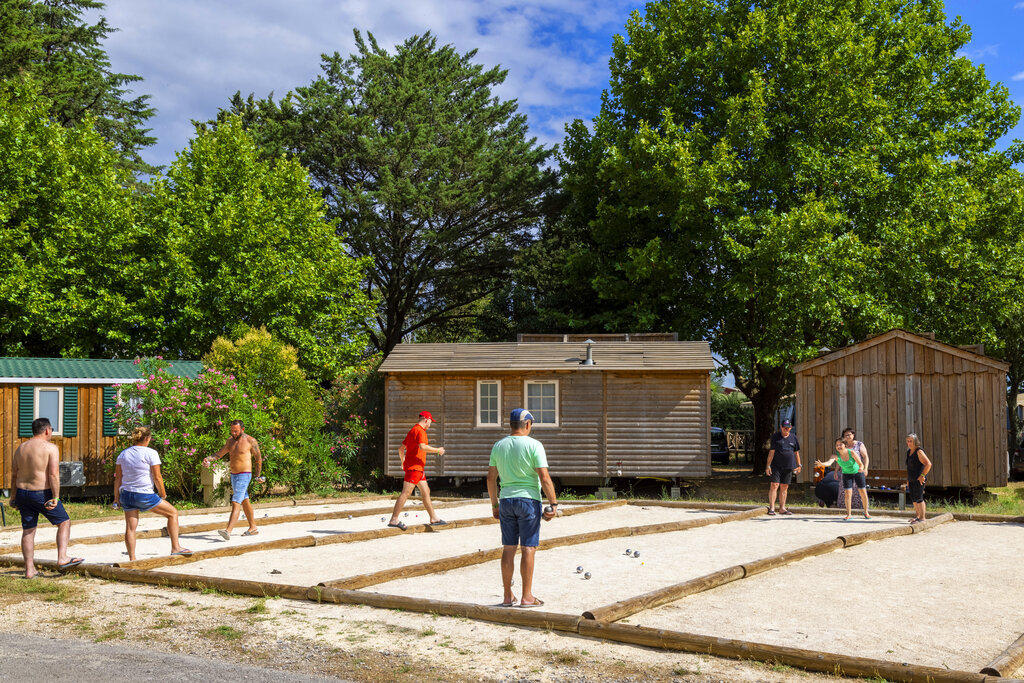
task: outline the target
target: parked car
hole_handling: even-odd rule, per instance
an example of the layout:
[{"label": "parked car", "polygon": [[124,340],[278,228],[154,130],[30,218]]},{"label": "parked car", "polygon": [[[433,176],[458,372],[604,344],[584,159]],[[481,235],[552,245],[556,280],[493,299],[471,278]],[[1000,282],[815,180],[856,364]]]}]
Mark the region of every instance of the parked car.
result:
[{"label": "parked car", "polygon": [[717,464],[728,465],[729,461],[729,452],[726,434],[722,428],[711,427],[710,452],[712,464]]}]

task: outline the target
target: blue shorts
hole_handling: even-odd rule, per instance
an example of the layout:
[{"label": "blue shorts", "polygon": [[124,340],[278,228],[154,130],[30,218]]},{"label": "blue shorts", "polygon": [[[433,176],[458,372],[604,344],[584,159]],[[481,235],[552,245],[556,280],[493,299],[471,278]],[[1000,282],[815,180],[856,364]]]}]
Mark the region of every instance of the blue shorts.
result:
[{"label": "blue shorts", "polygon": [[119,494],[119,498],[122,509],[128,511],[137,510],[143,512],[150,510],[161,503],[162,499],[157,493],[145,493],[129,491],[122,489]]},{"label": "blue shorts", "polygon": [[248,488],[252,478],[251,472],[245,472],[236,474],[232,473],[230,476],[232,491],[231,502],[240,504],[249,497],[248,492]]},{"label": "blue shorts", "polygon": [[499,519],[503,546],[537,547],[539,543],[539,536],[542,513],[541,501],[525,498],[508,498],[499,500]]},{"label": "blue shorts", "polygon": [[17,488],[15,503],[21,515],[23,529],[33,529],[37,527],[39,514],[43,514],[52,525],[58,525],[70,519],[63,506],[62,502],[58,502],[54,509],[50,510],[45,508],[44,503],[52,498],[52,490],[48,489],[41,491],[31,491]]}]

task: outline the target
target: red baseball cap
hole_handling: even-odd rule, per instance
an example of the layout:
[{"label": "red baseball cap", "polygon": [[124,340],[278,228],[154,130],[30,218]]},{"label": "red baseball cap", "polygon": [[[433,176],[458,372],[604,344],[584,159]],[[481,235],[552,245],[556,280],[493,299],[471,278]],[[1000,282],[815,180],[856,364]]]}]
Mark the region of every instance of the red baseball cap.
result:
[{"label": "red baseball cap", "polygon": [[423,411],[418,414],[421,419],[426,418],[424,419],[429,419],[432,421],[436,421],[435,419],[429,411]]}]

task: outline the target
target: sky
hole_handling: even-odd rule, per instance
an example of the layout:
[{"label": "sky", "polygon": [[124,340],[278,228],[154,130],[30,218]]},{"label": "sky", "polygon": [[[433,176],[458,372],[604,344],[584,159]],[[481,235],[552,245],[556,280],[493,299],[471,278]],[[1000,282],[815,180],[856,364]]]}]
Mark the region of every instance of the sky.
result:
[{"label": "sky", "polygon": [[[500,65],[508,70],[507,80],[495,92],[504,99],[517,99],[539,141],[549,146],[562,142],[565,124],[577,118],[589,121],[599,112],[601,91],[608,85],[608,62],[613,35],[623,32],[631,11],[643,8],[644,3],[628,0],[522,0],[514,3],[492,0],[200,0],[107,0],[103,13],[115,30],[105,44],[115,71],[143,76],[135,92],[150,95],[158,114],[148,122],[159,142],[142,153],[148,163],[167,166],[193,135],[192,120],[212,119],[235,91],[263,97],[272,92],[279,97],[295,87],[310,83],[320,71],[320,54],[338,52],[346,56],[354,50],[352,28],[372,32],[381,44],[390,47],[427,30],[462,52],[478,49],[477,61],[485,66]],[[973,39],[963,52],[973,61],[984,64],[990,81],[1004,83],[1016,103],[1024,104],[1024,4],[1019,0],[947,0],[947,15],[959,15],[973,30]],[[1015,138],[1024,139],[1024,124],[1020,124],[1003,140],[1002,147]]]}]

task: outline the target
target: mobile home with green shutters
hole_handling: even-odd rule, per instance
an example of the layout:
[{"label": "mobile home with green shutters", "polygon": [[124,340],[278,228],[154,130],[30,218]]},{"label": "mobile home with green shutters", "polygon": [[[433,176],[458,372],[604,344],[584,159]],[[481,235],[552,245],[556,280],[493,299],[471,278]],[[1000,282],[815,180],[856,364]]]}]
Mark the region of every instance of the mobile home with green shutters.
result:
[{"label": "mobile home with green shutters", "polygon": [[[54,427],[53,441],[59,449],[62,462],[82,462],[86,481],[84,493],[98,493],[98,487],[106,488],[113,485],[113,474],[102,462],[115,454],[117,431],[111,422],[109,409],[114,407],[117,397],[116,385],[141,381],[139,367],[131,360],[56,358],[0,358],[0,488],[7,489],[10,485],[11,457],[20,443],[31,436],[31,423],[35,418],[48,417]],[[168,370],[173,374],[194,379],[202,368],[200,361],[174,361]]]}]

